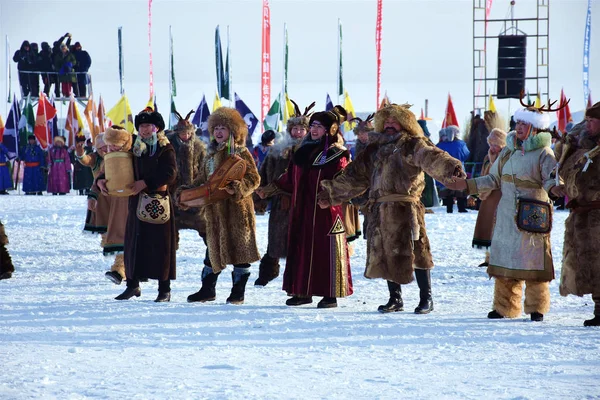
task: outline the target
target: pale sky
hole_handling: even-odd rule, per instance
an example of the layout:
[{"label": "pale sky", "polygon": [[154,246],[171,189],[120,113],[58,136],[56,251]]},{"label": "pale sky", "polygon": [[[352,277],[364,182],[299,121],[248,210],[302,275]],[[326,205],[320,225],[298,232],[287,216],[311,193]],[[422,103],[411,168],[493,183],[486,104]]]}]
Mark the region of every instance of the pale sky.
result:
[{"label": "pale sky", "polygon": [[[452,95],[459,122],[466,120],[472,107],[473,0],[383,0],[382,93],[386,91],[393,102],[414,104],[413,112],[418,113],[429,98],[429,116],[442,120],[448,92]],[[2,54],[0,93],[6,104],[6,55],[5,36],[9,39],[13,90],[18,90],[16,63],[12,62],[12,56],[23,40],[51,43],[68,31],[91,55],[94,94],[104,98],[108,110],[119,98],[117,27],[123,26],[125,61],[125,88],[135,113],[143,108],[149,96],[148,2],[144,0],[64,0],[60,1],[0,0],[0,27]],[[214,49],[214,33],[217,23],[221,26],[222,41],[225,47],[227,24],[230,30],[233,88],[260,119],[261,15],[262,0],[153,0],[152,43],[155,86],[160,111],[167,113],[169,102],[168,77],[169,57],[168,36],[169,24],[173,30],[177,89],[176,105],[182,114],[197,107],[204,92],[211,107],[216,87]],[[340,17],[343,25],[343,49],[344,83],[357,111],[373,111],[376,105],[376,76],[375,43],[376,0],[356,0],[352,1],[271,0],[272,94],[280,92],[282,76],[283,23],[287,22],[289,41],[289,95],[303,107],[316,100],[318,109],[323,109],[327,91],[335,99],[337,67],[337,21]],[[571,101],[572,112],[584,108],[582,76],[583,42],[587,0],[550,0],[550,96],[557,99],[562,87]],[[600,101],[600,34],[600,1],[592,0],[591,86],[594,101]],[[536,0],[518,0],[514,17],[534,17]],[[503,18],[509,14],[509,0],[494,0],[491,18]],[[535,47],[531,39],[528,45],[528,69],[535,68]],[[495,64],[496,46],[491,42],[487,62]],[[508,114],[508,100],[496,103],[502,114]],[[512,100],[510,107],[513,112],[519,102]],[[490,68],[487,75],[495,77],[495,68]],[[0,111],[6,120],[6,105]]]}]

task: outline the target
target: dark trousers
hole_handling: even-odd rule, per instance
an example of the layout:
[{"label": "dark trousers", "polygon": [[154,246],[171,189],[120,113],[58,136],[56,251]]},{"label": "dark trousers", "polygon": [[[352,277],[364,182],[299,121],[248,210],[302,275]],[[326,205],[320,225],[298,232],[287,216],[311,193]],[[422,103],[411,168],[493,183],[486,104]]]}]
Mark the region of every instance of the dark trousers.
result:
[{"label": "dark trousers", "polygon": [[[170,292],[170,280],[165,280],[163,281],[159,281],[158,290],[161,294],[162,293]],[[127,281],[127,287],[130,288],[134,288],[139,287],[140,283],[139,279],[134,279],[128,278]]]}]

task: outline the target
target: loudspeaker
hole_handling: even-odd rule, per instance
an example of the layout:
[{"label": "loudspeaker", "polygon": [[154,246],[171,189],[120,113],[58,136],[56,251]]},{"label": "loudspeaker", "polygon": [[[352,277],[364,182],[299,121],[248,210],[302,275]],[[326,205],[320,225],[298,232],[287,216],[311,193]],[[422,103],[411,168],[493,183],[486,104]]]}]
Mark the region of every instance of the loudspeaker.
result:
[{"label": "loudspeaker", "polygon": [[520,92],[525,86],[526,62],[526,51],[527,35],[503,35],[498,37],[499,41],[498,49],[497,78],[497,99],[512,98],[520,98]]}]

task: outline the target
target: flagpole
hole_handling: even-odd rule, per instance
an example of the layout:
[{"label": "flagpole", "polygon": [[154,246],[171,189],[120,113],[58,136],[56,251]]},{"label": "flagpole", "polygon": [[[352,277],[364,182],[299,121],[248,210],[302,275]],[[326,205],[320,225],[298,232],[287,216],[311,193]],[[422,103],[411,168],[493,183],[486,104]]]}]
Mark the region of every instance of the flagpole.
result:
[{"label": "flagpole", "polygon": [[[231,108],[231,98],[234,92],[233,90],[232,79],[231,63],[230,60],[231,56],[230,51],[230,41],[229,24],[227,27],[227,50],[226,63],[226,67],[225,67],[228,72],[229,94],[229,105]],[[234,103],[233,108],[235,108],[235,97],[233,101]]]},{"label": "flagpole", "polygon": [[342,19],[338,18],[338,60],[337,83],[337,104],[341,104],[340,99],[342,86],[341,88],[342,68],[342,63],[341,44],[342,36],[341,38],[342,30],[341,20]]},{"label": "flagpole", "polygon": [[[287,35],[287,23],[284,22],[284,29],[283,52],[283,63],[282,84],[282,88],[279,95],[280,99],[279,103],[280,107],[280,118],[281,124],[283,130],[283,122],[285,118],[284,113],[287,109],[287,105],[285,101],[285,94],[287,91],[287,52],[288,48],[287,43],[288,42]],[[279,127],[279,122],[277,124]]]}]

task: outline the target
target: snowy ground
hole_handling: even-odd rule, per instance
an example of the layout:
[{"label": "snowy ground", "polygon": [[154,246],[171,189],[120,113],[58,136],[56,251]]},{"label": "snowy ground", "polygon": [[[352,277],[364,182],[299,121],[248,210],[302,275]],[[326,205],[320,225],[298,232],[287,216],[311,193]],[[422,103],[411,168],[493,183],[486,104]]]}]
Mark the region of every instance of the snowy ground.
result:
[{"label": "snowy ground", "polygon": [[[318,310],[315,303],[298,308],[286,308],[280,278],[265,288],[248,287],[244,306],[225,305],[231,282],[228,272],[220,277],[216,302],[205,304],[188,304],[185,297],[199,289],[204,246],[192,231],[184,232],[178,256],[178,279],[172,283],[172,302],[155,304],[157,282],[143,283],[141,298],[120,303],[112,299],[123,290],[102,277],[110,262],[99,251],[99,237],[81,234],[85,212],[85,197],[30,197],[13,195],[0,197],[0,217],[10,237],[9,250],[17,269],[12,279],[0,282],[0,399],[164,398],[189,399],[207,398],[328,399],[369,398],[501,399],[600,398],[600,329],[582,327],[583,320],[592,317],[593,304],[589,296],[563,298],[558,295],[558,280],[551,282],[552,308],[543,323],[533,323],[525,316],[512,320],[491,321],[485,318],[491,304],[493,283],[478,266],[484,255],[470,247],[476,214],[446,214],[442,208],[425,217],[437,267],[432,272],[435,311],[428,315],[416,315],[411,312],[419,300],[416,283],[402,287],[407,311],[390,315],[377,314],[376,307],[388,299],[385,281],[364,279],[365,240],[358,240],[352,262],[355,295],[339,301],[338,309]],[[565,212],[556,212],[551,247],[559,277]],[[260,252],[266,249],[267,215],[257,219]],[[258,272],[254,263],[252,283]]]}]

